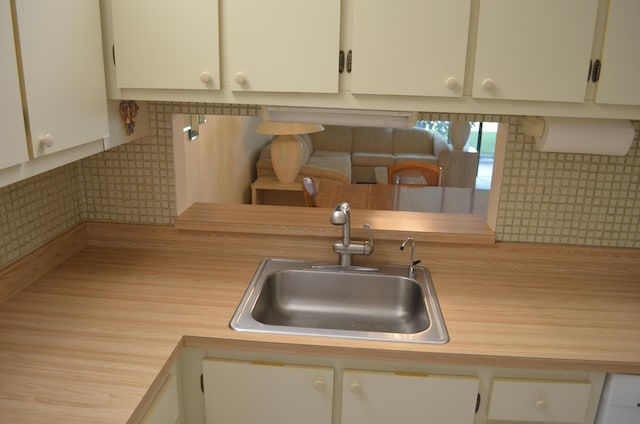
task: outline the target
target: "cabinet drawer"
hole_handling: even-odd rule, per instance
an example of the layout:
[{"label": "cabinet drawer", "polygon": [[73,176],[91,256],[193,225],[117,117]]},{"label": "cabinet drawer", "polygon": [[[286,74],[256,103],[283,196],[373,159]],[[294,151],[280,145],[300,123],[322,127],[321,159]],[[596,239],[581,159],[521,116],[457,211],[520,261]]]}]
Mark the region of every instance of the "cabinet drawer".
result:
[{"label": "cabinet drawer", "polygon": [[493,378],[488,416],[489,420],[500,420],[542,422],[556,422],[579,423],[583,422],[588,404],[591,388],[591,383],[587,381],[561,381],[539,380],[505,379]]}]

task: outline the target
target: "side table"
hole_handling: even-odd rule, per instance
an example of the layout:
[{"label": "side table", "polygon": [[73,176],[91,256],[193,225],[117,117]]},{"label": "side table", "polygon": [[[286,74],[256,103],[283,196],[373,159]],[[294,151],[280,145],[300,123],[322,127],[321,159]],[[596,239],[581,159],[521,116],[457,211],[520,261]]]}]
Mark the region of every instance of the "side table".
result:
[{"label": "side table", "polygon": [[277,178],[263,177],[259,177],[251,184],[252,196],[252,204],[261,205],[261,204],[291,206],[304,206],[304,197],[302,193],[302,189],[301,182],[297,181],[290,183],[280,183]]}]

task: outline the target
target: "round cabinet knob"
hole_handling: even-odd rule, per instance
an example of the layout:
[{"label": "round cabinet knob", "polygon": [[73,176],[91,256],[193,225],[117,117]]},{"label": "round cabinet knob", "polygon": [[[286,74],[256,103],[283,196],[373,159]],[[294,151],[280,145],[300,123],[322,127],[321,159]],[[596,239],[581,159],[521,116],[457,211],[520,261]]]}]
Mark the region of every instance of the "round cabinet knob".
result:
[{"label": "round cabinet knob", "polygon": [[546,401],[542,400],[538,400],[535,405],[535,408],[540,411],[546,411],[548,408],[548,404]]},{"label": "round cabinet knob", "polygon": [[40,140],[40,142],[43,146],[48,147],[52,147],[54,143],[54,139],[52,134],[48,133],[47,132]]},{"label": "round cabinet knob", "polygon": [[244,84],[248,81],[244,72],[237,72],[234,76],[234,81],[238,84]]},{"label": "round cabinet knob", "polygon": [[349,387],[349,391],[357,395],[363,394],[362,393],[362,388],[360,384],[361,383],[356,382],[352,382]]},{"label": "round cabinet knob", "polygon": [[486,91],[490,91],[494,89],[495,87],[495,81],[491,79],[486,79],[482,81],[482,88]]},{"label": "round cabinet knob", "polygon": [[450,77],[445,80],[445,85],[447,88],[452,90],[457,88],[459,85],[458,81],[457,79],[453,77]]},{"label": "round cabinet knob", "polygon": [[321,378],[316,378],[313,382],[313,386],[315,390],[321,391],[325,389],[326,385],[325,381]]},{"label": "round cabinet knob", "polygon": [[207,84],[211,83],[213,80],[213,79],[210,73],[205,71],[204,71],[200,73],[199,78],[202,83]]}]

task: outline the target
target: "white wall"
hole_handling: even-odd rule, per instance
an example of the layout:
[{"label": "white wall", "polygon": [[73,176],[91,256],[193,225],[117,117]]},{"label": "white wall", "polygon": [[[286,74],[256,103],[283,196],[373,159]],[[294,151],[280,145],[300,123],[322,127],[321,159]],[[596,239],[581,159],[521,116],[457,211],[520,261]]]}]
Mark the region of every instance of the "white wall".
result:
[{"label": "white wall", "polygon": [[195,202],[225,203],[230,204],[251,203],[251,194],[250,185],[256,176],[255,165],[260,150],[271,137],[255,133],[255,129],[261,120],[256,117],[207,115],[205,124],[199,126],[199,137],[191,142],[182,130],[184,123],[184,115],[173,115],[174,158],[176,177],[176,202],[178,215]]}]

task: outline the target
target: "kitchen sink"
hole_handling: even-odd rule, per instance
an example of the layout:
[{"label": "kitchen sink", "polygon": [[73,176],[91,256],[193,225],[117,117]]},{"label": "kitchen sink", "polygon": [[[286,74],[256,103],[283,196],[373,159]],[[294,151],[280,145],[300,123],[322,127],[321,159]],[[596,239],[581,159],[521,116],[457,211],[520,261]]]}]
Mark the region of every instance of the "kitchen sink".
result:
[{"label": "kitchen sink", "polygon": [[446,343],[449,338],[428,271],[422,267],[414,267],[414,278],[407,278],[408,266],[384,265],[374,268],[350,266],[324,265],[314,261],[268,258],[261,262],[236,311],[230,324],[233,330],[296,335],[306,335],[426,343]]}]

